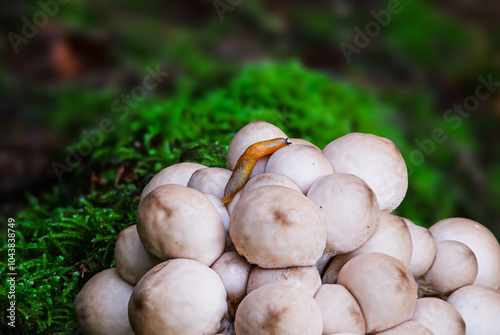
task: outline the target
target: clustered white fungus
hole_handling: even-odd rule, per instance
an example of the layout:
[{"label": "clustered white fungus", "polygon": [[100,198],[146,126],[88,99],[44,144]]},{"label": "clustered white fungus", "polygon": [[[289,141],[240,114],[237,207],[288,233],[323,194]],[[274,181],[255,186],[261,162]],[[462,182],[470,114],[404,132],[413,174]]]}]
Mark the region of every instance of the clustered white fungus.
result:
[{"label": "clustered white fungus", "polygon": [[370,134],[353,133],[338,138],[321,150],[310,142],[300,139],[290,139],[292,144],[260,159],[252,171],[249,182],[226,204],[221,203],[225,188],[238,159],[249,146],[258,142],[287,136],[282,130],[264,121],[255,121],[242,128],[233,138],[229,146],[227,160],[228,169],[212,168],[193,163],[180,163],[161,170],[142,191],[136,224],[122,231],[118,237],[115,250],[116,268],[104,270],[88,281],[74,301],[75,314],[84,334],[195,334],[278,335],[428,334],[443,335],[500,334],[500,245],[494,235],[484,226],[472,220],[461,218],[443,219],[428,229],[391,213],[402,201],[409,186],[406,165],[395,143],[388,139]]}]

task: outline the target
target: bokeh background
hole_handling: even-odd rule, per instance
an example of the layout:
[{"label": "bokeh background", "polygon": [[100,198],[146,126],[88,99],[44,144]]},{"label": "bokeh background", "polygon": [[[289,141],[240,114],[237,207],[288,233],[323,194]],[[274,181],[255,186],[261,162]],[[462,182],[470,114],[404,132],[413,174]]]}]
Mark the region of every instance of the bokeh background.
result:
[{"label": "bokeh background", "polygon": [[[408,194],[396,213],[426,227],[446,217],[461,216],[479,221],[500,237],[500,63],[500,3],[496,1],[292,1],[223,0],[207,1],[140,1],[50,0],[40,2],[20,0],[3,5],[0,14],[1,51],[0,94],[1,139],[0,160],[0,221],[6,226],[8,216],[17,219],[17,334],[79,334],[71,309],[73,299],[84,283],[96,272],[113,265],[113,244],[119,231],[135,222],[135,213],[141,189],[160,168],[182,161],[195,161],[211,166],[225,166],[225,156],[231,136],[247,123],[259,119],[274,123],[292,137],[301,137],[323,147],[333,139],[352,131],[368,132],[392,139],[399,146],[410,172]],[[482,78],[493,83],[490,94],[469,112],[448,111],[455,105],[473,101]],[[157,72],[158,86],[144,90],[144,77]],[[0,309],[7,306],[5,283],[1,283]],[[0,234],[5,255],[6,227]],[[347,58],[341,47],[354,50]],[[377,23],[376,17],[384,17],[388,24]],[[2,333],[13,332],[2,323]]]}]

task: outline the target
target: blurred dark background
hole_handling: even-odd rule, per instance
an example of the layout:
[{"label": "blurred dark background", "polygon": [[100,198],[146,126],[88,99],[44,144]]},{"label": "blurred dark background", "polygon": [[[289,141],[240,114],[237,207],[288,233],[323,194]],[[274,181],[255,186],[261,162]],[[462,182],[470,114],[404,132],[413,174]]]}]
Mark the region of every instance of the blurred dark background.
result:
[{"label": "blurred dark background", "polygon": [[[116,142],[136,136],[144,137],[150,131],[162,133],[163,129],[152,116],[163,101],[183,96],[188,105],[206,97],[207,92],[226,87],[250,64],[286,64],[292,61],[307,69],[325,74],[353,92],[364,91],[376,97],[378,107],[370,111],[368,119],[381,120],[384,112],[390,121],[373,128],[373,132],[392,139],[399,145],[411,172],[408,198],[401,206],[402,213],[420,224],[428,226],[445,215],[468,217],[479,221],[500,235],[500,94],[495,91],[466,117],[445,112],[474,94],[480,77],[500,82],[500,31],[499,27],[500,3],[496,1],[307,1],[130,1],[26,1],[4,2],[0,15],[2,69],[0,74],[1,102],[0,196],[2,216],[11,216],[28,207],[27,193],[36,198],[57,186],[61,188],[61,205],[69,205],[76,197],[94,190],[106,176],[106,166],[116,167],[116,162],[96,162],[84,156],[83,166],[65,175],[61,184],[51,163],[64,161],[68,152],[66,146],[76,144],[82,137],[82,131],[97,128],[102,118],[110,118],[116,128],[112,135]],[[114,100],[132,92],[148,72],[147,67],[160,69],[169,75],[130,111],[130,116],[122,123],[111,107]],[[340,130],[312,129],[305,125],[290,136],[305,135],[323,147],[325,139],[344,135]],[[204,139],[225,141],[246,122],[260,117],[249,112],[242,118],[221,127],[221,138],[211,133]],[[280,123],[286,128],[296,111],[282,107]],[[345,131],[369,131],[356,116]],[[435,128],[442,129],[448,138],[441,143],[431,142]],[[375,17],[386,19],[387,25],[379,24]],[[179,133],[170,143],[184,140]],[[342,47],[352,52],[346,60]],[[197,122],[183,119],[182,112],[177,122]],[[358,27],[366,36],[356,36]],[[219,110],[206,110],[215,115]],[[155,123],[159,130],[150,130]],[[445,117],[459,117],[451,121]]]}]

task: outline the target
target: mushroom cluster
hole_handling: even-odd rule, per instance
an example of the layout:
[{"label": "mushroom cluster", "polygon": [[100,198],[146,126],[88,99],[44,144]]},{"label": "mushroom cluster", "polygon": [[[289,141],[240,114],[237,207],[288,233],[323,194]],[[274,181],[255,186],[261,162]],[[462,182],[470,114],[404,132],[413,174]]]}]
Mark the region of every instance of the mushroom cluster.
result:
[{"label": "mushroom cluster", "polygon": [[165,168],[154,177],[142,192],[136,224],[120,232],[115,247],[115,267],[96,274],[84,287],[74,302],[75,313],[84,334],[194,334],[281,335],[362,334],[500,334],[500,245],[495,237],[485,226],[469,219],[453,218],[441,220],[428,229],[416,225],[406,218],[391,214],[403,200],[408,186],[407,168],[396,144],[389,139],[369,134],[353,133],[334,140],[322,150],[303,139],[289,139],[282,130],[267,122],[254,121],[237,132],[229,145],[226,170],[192,163],[181,163]]}]

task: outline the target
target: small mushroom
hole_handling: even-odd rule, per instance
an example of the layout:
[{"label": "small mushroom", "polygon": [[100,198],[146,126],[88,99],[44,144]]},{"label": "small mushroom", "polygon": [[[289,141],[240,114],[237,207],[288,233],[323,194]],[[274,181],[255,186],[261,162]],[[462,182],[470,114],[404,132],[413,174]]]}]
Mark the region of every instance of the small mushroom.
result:
[{"label": "small mushroom", "polygon": [[208,168],[205,166],[200,164],[187,162],[182,162],[165,168],[155,175],[149,183],[145,187],[141,195],[141,200],[150,192],[156,188],[163,185],[170,184],[176,184],[180,185],[187,186],[189,180],[194,172],[200,169]]},{"label": "small mushroom", "polygon": [[500,324],[499,320],[500,312],[500,293],[490,287],[479,285],[470,285],[461,288],[452,293],[447,300],[459,313],[465,322],[467,334],[496,335],[500,334]]},{"label": "small mushroom", "polygon": [[310,146],[302,145],[290,145],[279,150],[272,154],[267,163],[265,173],[277,173],[286,176],[296,183],[301,189],[305,195],[313,183],[320,178],[335,172],[328,160],[321,152]]},{"label": "small mushroom", "polygon": [[261,287],[252,292],[245,297],[241,303],[236,313],[235,326],[236,334],[241,335],[322,335],[322,316],[319,307],[314,298],[302,290],[283,284],[270,284]]},{"label": "small mushroom", "polygon": [[234,199],[227,204],[228,212],[231,214],[234,207],[238,201],[240,197],[244,192],[248,192],[256,188],[267,185],[285,186],[298,191],[302,192],[299,186],[293,182],[290,178],[280,174],[270,173],[263,173],[249,180],[243,189],[237,193]]},{"label": "small mushroom", "polygon": [[432,235],[428,229],[416,225],[411,221],[405,218],[402,218],[406,223],[410,233],[413,248],[409,267],[414,277],[419,277],[428,271],[434,260],[436,253],[436,244]]},{"label": "small mushroom", "polygon": [[129,322],[127,308],[129,299],[135,286],[128,283],[120,276],[115,268],[111,268],[102,271],[93,276],[84,286],[77,296],[74,302],[74,312],[80,328],[85,335],[133,335]]},{"label": "small mushroom", "polygon": [[250,263],[258,265],[263,268],[276,268],[313,265],[322,254],[326,241],[326,228],[318,209],[309,199],[299,192],[283,186],[273,186],[269,185],[257,188],[243,195],[235,207],[231,216],[229,229],[231,238],[239,254],[245,257]]},{"label": "small mushroom", "polygon": [[346,262],[358,255],[377,252],[383,253],[399,259],[407,267],[409,267],[413,248],[409,229],[402,218],[385,212],[380,212],[380,221],[373,235],[369,238],[367,242],[360,247],[348,253],[335,256],[328,267],[323,277],[323,283],[335,284],[339,272]]},{"label": "small mushroom", "polygon": [[312,296],[315,294],[321,285],[321,278],[317,269],[313,266],[294,267],[275,269],[265,269],[255,266],[250,273],[247,286],[247,294],[262,286],[274,283],[278,283],[292,286],[303,290]]},{"label": "small mushroom", "polygon": [[229,232],[229,226],[230,216],[227,209],[225,205],[221,203],[221,199],[216,196],[212,194],[204,194],[216,208],[222,219],[224,226],[226,234],[226,241],[224,251],[234,251],[235,249],[234,245],[230,237]]},{"label": "small mushroom", "polygon": [[441,294],[446,296],[461,287],[472,284],[477,275],[478,270],[477,261],[475,256],[471,249],[461,242],[449,240],[445,240],[437,243],[437,250],[435,258],[429,270],[422,276],[417,279],[419,286],[419,290],[425,295],[432,295]]},{"label": "small mushroom", "polygon": [[174,259],[162,263],[156,266],[147,273],[136,286],[130,298],[128,312],[131,326],[135,334],[159,335],[164,334],[216,334],[224,316],[227,312],[226,293],[223,283],[217,274],[211,269],[198,261],[186,259]]},{"label": "small mushroom", "polygon": [[429,228],[437,243],[444,240],[455,240],[463,243],[469,247],[476,256],[478,267],[478,273],[473,285],[483,285],[498,289],[500,286],[500,245],[496,238],[486,227],[475,221],[463,218],[450,218],[439,221]]},{"label": "small mushroom", "polygon": [[223,253],[221,256],[211,267],[220,277],[225,287],[227,294],[227,298],[229,310],[229,314],[234,318],[237,308],[239,304],[246,294],[248,280],[252,266],[252,265],[247,262],[245,258],[241,256],[234,251]]},{"label": "small mushroom", "polygon": [[205,194],[212,194],[216,196],[221,200],[224,196],[224,190],[228,181],[231,176],[232,172],[227,169],[216,167],[210,167],[205,169],[201,169],[194,172],[188,182],[187,186],[191,188],[195,189]]},{"label": "small mushroom", "polygon": [[133,285],[137,284],[142,277],[154,266],[162,262],[162,260],[152,254],[145,248],[141,242],[138,234],[136,225],[135,224],[121,231],[118,235],[115,246],[114,257],[116,268],[121,277],[131,284]]},{"label": "small mushroom", "polygon": [[222,218],[212,203],[199,191],[180,185],[169,184],[157,188],[148,194],[139,205],[137,217],[137,230],[140,238],[146,249],[161,259],[180,258],[188,258],[197,260],[209,266],[221,255],[225,246],[226,236]]},{"label": "small mushroom", "polygon": [[423,325],[437,335],[466,335],[466,329],[464,320],[455,308],[447,302],[439,298],[427,297],[418,299],[417,300],[415,310],[411,319]]},{"label": "small mushroom", "polygon": [[330,162],[337,173],[344,173],[353,174],[364,180],[376,194],[379,204],[380,210],[390,212],[397,208],[402,201],[406,193],[408,185],[408,178],[406,165],[396,144],[392,141],[386,138],[370,134],[358,133],[352,133],[341,137],[331,142],[323,149],[323,153]]},{"label": "small mushroom", "polygon": [[413,276],[407,266],[394,257],[381,253],[369,253],[357,256],[348,261],[342,268],[339,274],[337,283],[346,287],[355,298],[359,305],[365,319],[366,327],[366,333],[376,333],[393,327],[409,319],[412,315],[416,304],[417,290]]},{"label": "small mushroom", "polygon": [[379,211],[377,199],[373,192],[363,180],[353,175],[335,173],[316,180],[308,191],[307,196],[318,207],[327,228],[327,237],[326,250],[334,254],[340,254],[349,252],[363,245],[374,233],[379,223]]},{"label": "small mushroom", "polygon": [[359,305],[356,300],[348,290],[344,286],[336,284],[324,284],[319,289],[314,297],[320,308],[323,318],[323,334],[337,334],[340,332],[348,332],[351,334],[356,334],[361,335],[365,334],[365,321]]},{"label": "small mushroom", "polygon": [[[227,163],[228,169],[233,170],[239,158],[250,145],[258,142],[275,138],[287,138],[288,136],[281,130],[277,127],[267,122],[258,120],[250,123],[245,126],[236,133],[229,144],[227,156]],[[261,164],[257,163],[253,170],[254,175],[264,172],[265,164]],[[265,158],[264,156],[259,161]]]},{"label": "small mushroom", "polygon": [[407,334],[430,335],[435,335],[432,331],[426,327],[414,321],[406,321],[394,327],[384,331],[375,334],[392,335],[403,335]]}]

